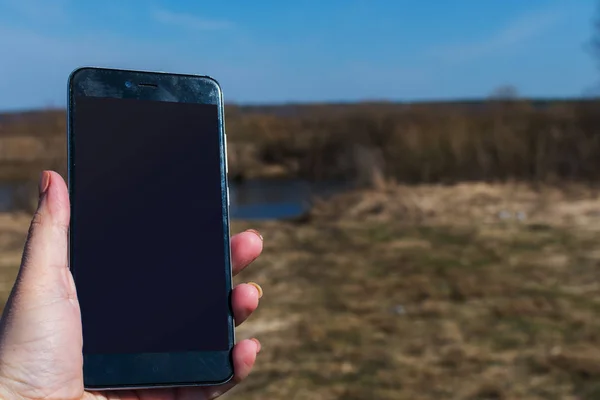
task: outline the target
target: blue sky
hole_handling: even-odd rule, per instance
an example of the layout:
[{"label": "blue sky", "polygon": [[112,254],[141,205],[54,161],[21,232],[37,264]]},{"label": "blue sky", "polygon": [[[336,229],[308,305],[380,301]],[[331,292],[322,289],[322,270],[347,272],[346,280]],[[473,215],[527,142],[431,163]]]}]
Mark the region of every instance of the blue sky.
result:
[{"label": "blue sky", "polygon": [[65,105],[67,75],[77,66],[87,65],[206,74],[216,77],[223,86],[226,101],[241,103],[380,100],[416,100],[485,97],[496,87],[507,84],[515,85],[522,95],[537,97],[577,97],[600,80],[600,74],[584,47],[591,34],[596,2],[592,0],[354,0],[255,1],[241,0],[217,1],[181,0],[77,1],[73,0],[0,0],[0,111]]}]

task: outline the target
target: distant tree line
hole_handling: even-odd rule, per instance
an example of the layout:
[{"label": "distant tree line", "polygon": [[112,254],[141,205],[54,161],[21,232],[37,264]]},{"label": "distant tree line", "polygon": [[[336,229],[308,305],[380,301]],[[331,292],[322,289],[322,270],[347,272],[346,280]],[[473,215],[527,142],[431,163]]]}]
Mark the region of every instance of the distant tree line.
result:
[{"label": "distant tree line", "polygon": [[457,104],[375,104],[309,107],[295,113],[245,113],[241,110],[232,113],[228,122],[229,136],[235,141],[258,144],[258,156],[263,163],[276,163],[287,165],[291,173],[313,179],[356,179],[364,168],[372,168],[375,162],[385,179],[408,183],[450,183],[468,180],[495,181],[515,180],[551,183],[561,181],[596,181],[600,174],[600,102],[534,102],[523,100],[506,100],[495,97],[491,101]]},{"label": "distant tree line", "polygon": [[[230,143],[231,173],[240,179],[251,169],[257,177],[275,165],[283,175],[318,180],[342,179],[377,185],[391,181],[410,183],[451,183],[463,181],[497,181],[516,180],[532,182],[556,183],[566,181],[596,182],[600,176],[600,101],[536,101],[505,99],[514,95],[507,89],[486,101],[474,102],[424,104],[378,103],[255,107],[227,106],[226,123]],[[41,167],[52,167],[64,173],[66,161],[65,116],[62,110],[27,114],[0,115],[0,147],[5,138],[37,137],[44,151],[37,162],[0,163],[3,180],[7,174],[36,177]]]}]

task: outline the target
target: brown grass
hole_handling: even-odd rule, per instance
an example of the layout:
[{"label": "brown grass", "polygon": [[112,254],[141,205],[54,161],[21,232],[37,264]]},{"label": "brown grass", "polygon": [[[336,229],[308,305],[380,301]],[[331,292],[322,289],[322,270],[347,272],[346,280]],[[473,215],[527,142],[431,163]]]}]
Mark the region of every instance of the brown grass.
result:
[{"label": "brown grass", "polygon": [[[304,223],[276,221],[254,223],[234,222],[234,232],[251,226],[259,228],[265,238],[265,253],[238,281],[258,281],[266,291],[258,311],[239,331],[239,338],[255,336],[264,344],[255,372],[233,395],[240,399],[527,399],[596,399],[600,397],[600,249],[600,198],[586,188],[571,186],[569,191],[547,188],[533,191],[522,185],[465,184],[454,186],[393,187],[382,193],[359,192],[342,195],[318,205]],[[27,215],[1,215],[0,224],[2,298],[6,297],[16,270],[27,226]]]},{"label": "brown grass", "polygon": [[[263,282],[266,294],[258,315],[243,329],[263,340],[265,349],[254,377],[238,391],[238,398],[351,399],[596,399],[600,393],[600,328],[597,317],[600,310],[599,239],[600,200],[592,193],[543,191],[544,196],[521,187],[479,185],[452,187],[395,188],[384,194],[350,194],[318,209],[310,224],[266,223],[259,225],[266,239],[265,255],[244,278]],[[534,210],[539,207],[543,210],[526,216],[525,220],[498,218],[498,210]],[[416,201],[420,197],[438,205],[451,203],[430,214],[435,207]],[[378,207],[364,207],[368,202],[380,202]],[[238,223],[239,229],[250,225]]]}]

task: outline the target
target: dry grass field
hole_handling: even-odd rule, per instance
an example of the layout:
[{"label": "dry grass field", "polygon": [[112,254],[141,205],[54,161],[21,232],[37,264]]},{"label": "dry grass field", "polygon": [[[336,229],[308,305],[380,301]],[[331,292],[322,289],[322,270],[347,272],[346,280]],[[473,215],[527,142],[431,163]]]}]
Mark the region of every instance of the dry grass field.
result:
[{"label": "dry grass field", "polygon": [[[265,253],[238,281],[257,280],[266,291],[258,311],[239,331],[239,338],[255,336],[264,344],[255,372],[231,397],[238,399],[330,400],[387,399],[505,399],[600,399],[600,196],[583,187],[529,189],[521,185],[466,184],[451,186],[392,186],[385,191],[347,193],[317,204],[309,217],[297,221],[233,222],[232,231],[253,227],[260,229],[265,239]],[[27,214],[0,214],[0,297],[5,300],[16,273],[29,218]]]}]

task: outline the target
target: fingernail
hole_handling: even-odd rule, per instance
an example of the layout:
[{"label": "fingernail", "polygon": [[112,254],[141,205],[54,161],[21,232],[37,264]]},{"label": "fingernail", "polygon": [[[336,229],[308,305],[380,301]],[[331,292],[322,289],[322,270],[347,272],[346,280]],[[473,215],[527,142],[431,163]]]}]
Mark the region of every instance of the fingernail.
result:
[{"label": "fingernail", "polygon": [[248,282],[248,284],[253,286],[257,289],[258,293],[258,297],[261,298],[262,298],[263,294],[263,290],[261,286],[258,284],[254,282]]},{"label": "fingernail", "polygon": [[50,182],[50,173],[47,171],[43,171],[40,178],[39,187],[39,196],[41,197],[47,190],[49,186]]},{"label": "fingernail", "polygon": [[260,341],[258,339],[254,338],[251,339],[251,340],[256,343],[256,349],[257,347],[256,353],[259,353],[261,350],[261,346],[262,348]]},{"label": "fingernail", "polygon": [[261,234],[257,230],[253,229],[249,229],[245,231],[248,232],[249,232],[253,233],[258,236],[261,240],[262,242],[263,240],[263,238]]}]

